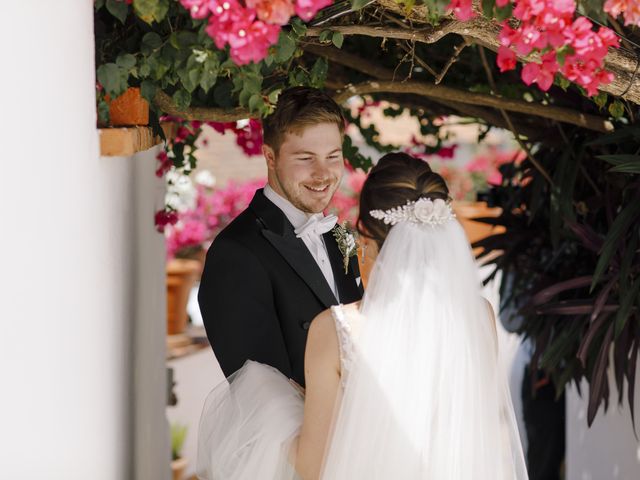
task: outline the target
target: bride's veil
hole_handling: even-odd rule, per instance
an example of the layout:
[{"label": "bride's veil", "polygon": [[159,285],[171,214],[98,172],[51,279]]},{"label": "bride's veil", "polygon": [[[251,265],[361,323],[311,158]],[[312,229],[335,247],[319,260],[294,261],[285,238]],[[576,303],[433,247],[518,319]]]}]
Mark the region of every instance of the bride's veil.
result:
[{"label": "bride's veil", "polygon": [[350,371],[335,419],[324,462],[322,476],[324,480],[379,479],[479,480],[526,479],[527,474],[504,372],[498,371],[496,334],[489,315],[488,306],[480,295],[479,277],[464,231],[456,219],[437,226],[401,222],[391,228],[372,272],[361,308],[364,321],[356,343],[356,359]]}]

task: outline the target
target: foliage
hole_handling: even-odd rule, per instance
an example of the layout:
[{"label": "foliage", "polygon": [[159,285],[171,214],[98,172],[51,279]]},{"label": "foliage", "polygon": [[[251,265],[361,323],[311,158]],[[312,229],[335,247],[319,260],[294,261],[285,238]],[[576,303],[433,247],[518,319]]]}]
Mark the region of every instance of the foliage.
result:
[{"label": "foliage", "polygon": [[552,172],[553,186],[527,160],[520,164],[507,164],[502,167],[504,182],[493,190],[495,201],[505,209],[499,218],[482,220],[506,227],[506,232],[483,239],[474,245],[499,255],[492,261],[505,278],[501,285],[502,309],[522,317],[522,332],[535,341],[536,349],[532,364],[547,370],[560,394],[568,381],[585,378],[589,383],[588,423],[592,423],[600,405],[608,406],[610,392],[607,378],[610,347],[613,355],[613,365],[619,401],[623,399],[625,377],[628,383],[628,397],[633,413],[635,372],[640,344],[640,184],[637,174],[640,163],[640,128],[634,125],[591,141],[581,132],[559,132],[566,140],[554,146],[541,144],[535,158]]},{"label": "foliage", "polygon": [[176,423],[172,423],[170,427],[171,433],[171,441],[172,461],[180,458],[184,442],[186,438],[188,427],[185,425],[181,425]]}]

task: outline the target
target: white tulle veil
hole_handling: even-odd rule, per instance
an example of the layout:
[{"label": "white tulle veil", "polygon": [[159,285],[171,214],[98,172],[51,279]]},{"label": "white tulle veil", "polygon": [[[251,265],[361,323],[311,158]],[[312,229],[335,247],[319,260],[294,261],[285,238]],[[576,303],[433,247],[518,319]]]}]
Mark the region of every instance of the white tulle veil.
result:
[{"label": "white tulle veil", "polygon": [[356,360],[351,370],[338,408],[324,462],[322,478],[326,480],[379,479],[478,480],[527,479],[527,474],[504,372],[498,371],[496,336],[485,301],[480,295],[480,281],[468,242],[461,226],[456,219],[437,226],[401,222],[391,228],[377,259],[361,306],[364,322],[356,343]]}]

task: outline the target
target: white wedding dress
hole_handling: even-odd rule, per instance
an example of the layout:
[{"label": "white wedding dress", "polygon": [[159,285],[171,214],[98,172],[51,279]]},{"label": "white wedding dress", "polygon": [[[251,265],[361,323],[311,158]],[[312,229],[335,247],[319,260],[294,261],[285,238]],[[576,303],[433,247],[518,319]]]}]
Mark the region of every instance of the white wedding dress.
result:
[{"label": "white wedding dress", "polygon": [[[479,277],[466,237],[457,220],[438,227],[401,223],[391,229],[370,276],[366,292],[358,312],[338,306],[331,309],[340,346],[341,386],[322,468],[322,480],[524,480],[528,479],[505,373],[498,370],[497,341],[485,300],[481,298]],[[202,480],[290,480],[298,478],[293,468],[295,461],[290,448],[300,429],[303,417],[304,397],[286,377],[272,367],[250,361],[208,396],[201,416],[197,473]]]},{"label": "white wedding dress", "polygon": [[[300,391],[281,373],[273,367],[253,361],[247,361],[244,366],[211,392],[207,397],[200,421],[197,469],[198,477],[204,480],[254,480],[258,479],[291,480],[299,478],[292,466],[295,457],[290,451],[291,444],[299,432],[303,419],[304,398]],[[341,378],[344,386],[353,354],[351,331],[341,305],[331,308],[340,344],[341,368]]]}]

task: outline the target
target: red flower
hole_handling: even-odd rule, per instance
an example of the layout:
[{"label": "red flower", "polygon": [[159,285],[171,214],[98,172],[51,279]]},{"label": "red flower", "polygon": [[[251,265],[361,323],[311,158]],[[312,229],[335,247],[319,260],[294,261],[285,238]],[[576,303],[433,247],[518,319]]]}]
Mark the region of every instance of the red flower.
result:
[{"label": "red flower", "polygon": [[172,211],[164,210],[160,210],[156,212],[154,220],[155,220],[156,231],[163,233],[167,225],[175,225],[178,220],[178,216],[176,212],[171,210]]},{"label": "red flower", "polygon": [[498,51],[497,60],[497,64],[499,67],[501,72],[503,72],[515,69],[516,65],[516,54],[509,47],[505,46],[501,46]]}]

